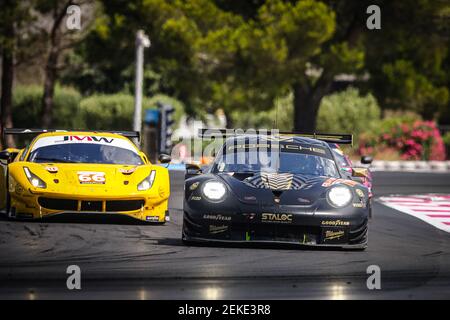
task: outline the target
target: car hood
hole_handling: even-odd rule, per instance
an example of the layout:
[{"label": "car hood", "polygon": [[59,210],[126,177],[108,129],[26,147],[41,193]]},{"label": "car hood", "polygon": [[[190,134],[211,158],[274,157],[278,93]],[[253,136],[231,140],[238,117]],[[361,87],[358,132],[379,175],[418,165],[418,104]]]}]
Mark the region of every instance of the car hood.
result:
[{"label": "car hood", "polygon": [[[110,195],[136,193],[137,189],[137,184],[150,174],[153,165],[143,165],[139,166],[127,165],[83,164],[67,164],[33,163],[26,162],[20,167],[27,167],[31,172],[42,180],[47,184],[47,189],[34,190],[49,193],[70,194],[85,195],[99,194]],[[26,178],[22,168],[17,168],[14,172],[15,178],[22,183],[23,186],[27,187],[31,186]]]},{"label": "car hood", "polygon": [[358,183],[354,181],[346,179],[315,176],[285,173],[272,173],[242,174],[219,174],[220,178],[224,180],[241,202],[249,202],[256,201],[260,203],[273,203],[275,197],[280,199],[280,204],[299,205],[310,205],[316,202],[317,199],[324,198],[328,188],[336,184],[345,184],[351,187],[358,185]]}]

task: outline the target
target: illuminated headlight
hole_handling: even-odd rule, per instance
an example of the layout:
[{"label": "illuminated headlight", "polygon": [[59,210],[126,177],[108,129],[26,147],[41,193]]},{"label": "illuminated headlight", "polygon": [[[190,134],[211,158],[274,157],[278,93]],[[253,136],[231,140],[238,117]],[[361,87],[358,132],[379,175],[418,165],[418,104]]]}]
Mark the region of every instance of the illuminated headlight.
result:
[{"label": "illuminated headlight", "polygon": [[150,174],[142,181],[138,184],[137,189],[140,191],[144,191],[149,190],[152,186],[156,175],[156,171],[154,170],[152,170]]},{"label": "illuminated headlight", "polygon": [[344,207],[348,205],[351,201],[353,197],[351,190],[348,187],[344,186],[335,186],[330,189],[327,196],[330,204],[336,207]]},{"label": "illuminated headlight", "polygon": [[45,182],[29,170],[28,167],[24,167],[24,171],[27,178],[32,185],[37,188],[46,188],[47,186]]},{"label": "illuminated headlight", "polygon": [[203,186],[202,191],[206,198],[213,201],[218,201],[222,199],[225,195],[226,191],[226,187],[225,186],[222,182],[216,181],[207,181]]}]

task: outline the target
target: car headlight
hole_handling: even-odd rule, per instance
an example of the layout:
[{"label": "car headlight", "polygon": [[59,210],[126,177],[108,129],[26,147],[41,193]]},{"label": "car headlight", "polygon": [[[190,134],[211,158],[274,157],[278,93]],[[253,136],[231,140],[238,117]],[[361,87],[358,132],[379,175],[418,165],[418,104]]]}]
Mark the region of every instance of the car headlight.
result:
[{"label": "car headlight", "polygon": [[25,174],[29,181],[34,187],[39,188],[46,188],[47,186],[45,182],[33,173],[30,171],[28,167],[24,167],[24,170]]},{"label": "car headlight", "polygon": [[331,188],[328,192],[327,197],[330,204],[336,207],[344,207],[348,205],[351,201],[353,197],[353,195],[351,191],[348,187],[344,186],[336,186]]},{"label": "car headlight", "polygon": [[154,170],[152,170],[150,174],[143,180],[138,184],[137,189],[140,191],[145,191],[151,188],[153,184],[156,175],[156,171]]},{"label": "car headlight", "polygon": [[202,192],[205,196],[208,199],[214,201],[220,201],[225,196],[226,190],[224,183],[217,181],[208,181],[203,185]]}]

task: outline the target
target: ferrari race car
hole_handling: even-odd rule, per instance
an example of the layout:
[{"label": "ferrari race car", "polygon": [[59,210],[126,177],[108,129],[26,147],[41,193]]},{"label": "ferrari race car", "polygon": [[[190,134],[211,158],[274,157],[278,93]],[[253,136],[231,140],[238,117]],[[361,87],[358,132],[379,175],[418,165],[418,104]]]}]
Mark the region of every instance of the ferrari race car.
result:
[{"label": "ferrari race car", "polygon": [[[210,241],[225,242],[255,242],[296,244],[308,246],[323,246],[359,249],[366,249],[370,205],[368,188],[362,184],[358,172],[354,178],[344,174],[338,167],[335,156],[328,143],[351,143],[352,135],[324,135],[314,134],[313,138],[293,133],[282,133],[278,135],[258,134],[224,134],[227,138],[217,154],[213,163],[204,173],[194,166],[187,166],[187,176],[185,182],[184,215],[183,220],[182,238],[185,243]],[[205,136],[204,130],[201,135]]]},{"label": "ferrari race car", "polygon": [[[162,166],[152,165],[146,157],[129,138],[139,138],[138,132],[120,132],[116,133],[104,132],[70,131],[35,129],[5,129],[3,134],[38,134],[27,147],[21,150],[9,149],[0,152],[0,159],[2,163],[0,177],[0,206],[10,218],[25,219],[38,219],[66,213],[77,214],[120,214],[148,222],[163,223],[168,219],[169,177],[168,170]],[[160,163],[170,162],[170,156],[160,155]]]}]

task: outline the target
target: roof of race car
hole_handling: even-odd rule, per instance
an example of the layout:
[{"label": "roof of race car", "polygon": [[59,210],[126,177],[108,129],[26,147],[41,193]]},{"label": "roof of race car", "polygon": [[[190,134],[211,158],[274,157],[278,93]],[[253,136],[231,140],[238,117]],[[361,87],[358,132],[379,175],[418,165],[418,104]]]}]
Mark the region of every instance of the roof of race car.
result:
[{"label": "roof of race car", "polygon": [[93,135],[98,136],[117,137],[115,138],[128,139],[120,134],[107,132],[87,131],[53,131],[51,132],[45,132],[38,135],[37,137],[51,136],[55,136],[76,135],[91,136]]},{"label": "roof of race car", "polygon": [[249,134],[244,135],[239,135],[227,138],[225,141],[225,144],[229,143],[233,143],[235,141],[242,141],[242,140],[251,142],[253,139],[257,139],[257,141],[272,142],[287,142],[308,145],[312,145],[328,147],[328,143],[315,139],[306,137],[292,136],[285,135],[275,136],[265,135]]}]

